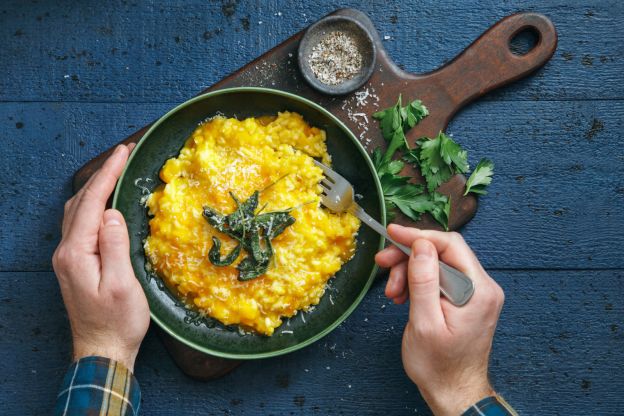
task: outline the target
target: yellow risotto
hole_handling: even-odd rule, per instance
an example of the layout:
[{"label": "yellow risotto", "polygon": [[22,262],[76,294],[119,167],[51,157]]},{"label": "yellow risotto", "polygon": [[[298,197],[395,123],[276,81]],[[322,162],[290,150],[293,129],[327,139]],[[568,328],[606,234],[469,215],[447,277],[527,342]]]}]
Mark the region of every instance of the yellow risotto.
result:
[{"label": "yellow risotto", "polygon": [[[147,204],[151,218],[149,222],[150,233],[143,246],[152,268],[166,283],[203,312],[227,325],[236,324],[269,336],[281,325],[283,317],[293,316],[299,310],[306,311],[319,302],[324,293],[327,282],[354,253],[359,220],[350,214],[334,214],[320,206],[322,171],[313,164],[313,156],[328,164],[330,160],[325,143],[325,132],[307,124],[299,114],[284,111],[275,117],[250,118],[243,120],[217,117],[200,125],[187,140],[178,157],[169,159],[160,170],[160,178],[165,183],[148,197]],[[216,266],[207,258],[215,235],[222,243],[222,252],[228,253],[238,244],[235,240],[213,228],[202,215],[204,206],[208,206],[226,215],[237,209],[230,192],[243,201],[250,197],[256,190],[260,190],[259,205],[266,212],[295,208],[290,212],[296,221],[273,240],[274,255],[266,273],[252,280],[239,281],[236,266],[246,255],[244,250],[230,266]]]}]

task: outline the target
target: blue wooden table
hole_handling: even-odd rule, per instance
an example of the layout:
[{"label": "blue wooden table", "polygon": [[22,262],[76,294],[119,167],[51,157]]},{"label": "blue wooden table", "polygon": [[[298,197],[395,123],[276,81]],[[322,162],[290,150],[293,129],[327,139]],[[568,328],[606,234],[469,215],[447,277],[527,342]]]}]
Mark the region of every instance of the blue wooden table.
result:
[{"label": "blue wooden table", "polygon": [[[6,0],[0,3],[0,172],[3,186],[0,195],[0,412],[4,415],[47,414],[70,358],[70,332],[50,259],[59,238],[63,203],[70,195],[70,178],[83,163],[137,129],[339,6],[353,6],[368,13],[378,28],[393,59],[412,72],[427,72],[451,59],[497,20],[518,10],[533,10],[550,16],[559,31],[559,48],[550,62],[535,75],[487,96],[458,115],[448,129],[470,153],[472,163],[484,156],[496,162],[496,176],[474,219],[462,232],[493,277],[506,289],[506,301],[494,343],[491,367],[493,385],[523,414],[585,414],[620,415],[624,410],[624,231],[624,7],[620,1],[555,1],[458,2],[454,1],[261,1],[132,1]],[[426,406],[402,370],[399,347],[408,307],[391,305],[383,295],[384,282],[378,281],[350,319],[320,342],[287,356],[247,363],[222,380],[206,383],[192,381],[179,371],[152,330],[143,344],[135,370],[143,391],[143,414],[429,414]]]}]

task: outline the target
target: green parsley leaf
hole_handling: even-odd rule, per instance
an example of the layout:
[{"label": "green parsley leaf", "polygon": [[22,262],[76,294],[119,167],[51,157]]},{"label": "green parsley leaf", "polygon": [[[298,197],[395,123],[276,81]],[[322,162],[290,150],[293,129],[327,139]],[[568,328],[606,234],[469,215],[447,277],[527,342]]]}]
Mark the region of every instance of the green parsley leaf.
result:
[{"label": "green parsley leaf", "polygon": [[425,117],[429,114],[428,109],[423,105],[422,101],[418,100],[414,100],[405,107],[401,108],[401,112],[403,123],[403,127],[405,131],[406,131],[413,127],[417,124]]},{"label": "green parsley leaf", "polygon": [[435,220],[443,226],[445,230],[448,230],[448,223],[450,212],[450,198],[436,192],[431,193],[422,193],[412,197],[403,205],[396,204],[398,209],[411,219],[415,221],[419,220],[422,214],[426,213],[430,213]]},{"label": "green parsley leaf", "polygon": [[443,183],[450,179],[453,173],[451,167],[446,163],[441,155],[440,148],[441,141],[439,137],[435,139],[429,139],[425,138],[418,141],[418,150],[417,154],[419,167],[426,181],[428,190],[432,192],[436,189]]},{"label": "green parsley leaf", "polygon": [[389,197],[397,194],[402,192],[401,189],[408,184],[409,177],[392,174],[384,174],[379,178],[385,195]]},{"label": "green parsley leaf", "polygon": [[384,160],[383,156],[380,149],[376,148],[373,152],[371,156],[373,163],[378,175],[380,178],[385,174],[396,175],[400,173],[404,166],[404,163],[400,160],[394,160],[388,161]]},{"label": "green parsley leaf", "polygon": [[460,145],[455,142],[448,136],[442,133],[440,133],[440,154],[448,166],[454,166],[456,171],[461,173],[465,173],[469,170],[469,166],[467,162],[467,152],[460,147]]},{"label": "green parsley leaf", "polygon": [[371,158],[376,171],[379,172],[380,168],[384,164],[383,160],[383,156],[380,148],[378,147],[376,148],[375,148],[371,154]]},{"label": "green parsley leaf", "polygon": [[[420,100],[414,100],[404,107],[400,95],[394,106],[373,114],[374,119],[379,119],[383,137],[389,143],[384,154],[379,148],[374,150],[371,156],[381,183],[384,195],[388,220],[392,219],[394,210],[398,210],[414,221],[418,221],[423,213],[428,213],[447,230],[451,204],[450,198],[434,191],[441,185],[457,173],[467,173],[469,169],[466,151],[450,137],[441,132],[433,140],[425,137],[418,140],[416,148],[410,150],[404,133],[416,125],[430,113]],[[494,164],[486,159],[482,159],[468,180],[464,196],[470,192],[478,194],[486,194],[485,187],[491,183]],[[410,177],[399,176],[405,162],[413,164],[419,168],[425,180],[428,193],[424,192],[423,186],[410,183]],[[397,151],[403,151],[403,160],[392,160]]]},{"label": "green parsley leaf", "polygon": [[386,201],[391,207],[399,209],[404,214],[411,219],[415,221],[419,220],[423,211],[418,210],[419,202],[427,195],[423,195],[423,187],[424,186],[410,183],[406,183],[405,185],[395,189],[395,192],[388,194],[383,194]]},{"label": "green parsley leaf", "polygon": [[470,192],[481,195],[487,194],[486,187],[491,183],[494,170],[494,163],[490,160],[483,158],[479,162],[467,181],[465,195],[466,195]]},{"label": "green parsley leaf", "polygon": [[[403,108],[400,95],[397,102],[393,107],[374,113],[373,117],[379,120],[383,136],[389,143],[384,155],[379,148],[375,149],[371,156],[382,187],[388,222],[394,217],[394,211],[398,210],[413,221],[418,221],[424,213],[429,213],[447,230],[450,211],[450,198],[433,191],[436,187],[450,178],[456,170],[462,172],[467,171],[466,153],[451,139],[442,133],[434,140],[422,139],[418,148],[410,151],[404,133],[417,124],[428,115],[428,110],[420,100],[414,100]],[[412,178],[399,175],[405,164],[402,160],[391,160],[398,150],[406,150],[404,160],[419,165],[425,176],[430,193],[424,193],[424,186],[408,182]],[[427,167],[427,174],[423,169],[423,160]]]},{"label": "green parsley leaf", "polygon": [[400,115],[401,107],[401,96],[399,96],[397,103],[392,107],[386,109],[373,114],[373,118],[380,120],[380,125],[384,139],[391,141],[395,131],[402,127],[401,114]]},{"label": "green parsley leaf", "polygon": [[380,149],[375,149],[372,155],[373,162],[382,187],[386,209],[386,218],[389,222],[394,216],[394,210],[398,208],[407,211],[406,215],[410,215],[411,211],[405,208],[406,201],[412,196],[423,192],[423,186],[409,183],[410,177],[398,175],[404,166],[404,162],[398,160],[384,161]]},{"label": "green parsley leaf", "polygon": [[419,146],[404,153],[403,160],[414,165],[417,167],[421,166],[420,165],[420,148],[419,143],[421,139],[415,143]]},{"label": "green parsley leaf", "polygon": [[406,154],[405,159],[410,162],[416,164],[420,169],[427,183],[428,190],[432,192],[436,189],[443,183],[447,181],[456,173],[465,173],[469,168],[467,161],[467,152],[461,149],[461,147],[448,136],[441,131],[435,139],[422,138],[417,141],[418,148],[412,150]]},{"label": "green parsley leaf", "polygon": [[373,118],[380,120],[380,126],[382,131],[382,135],[388,143],[387,149],[384,155],[383,159],[387,161],[391,160],[397,150],[410,148],[405,135],[405,132],[420,122],[428,113],[427,109],[420,100],[414,100],[404,107],[402,105],[402,98],[400,94],[397,103],[393,106],[373,114]]},{"label": "green parsley leaf", "polygon": [[400,149],[405,149],[409,148],[405,134],[401,127],[400,129],[395,130],[391,138],[385,153],[384,158],[386,160],[391,160],[396,151]]},{"label": "green parsley leaf", "polygon": [[434,208],[430,212],[434,219],[444,227],[445,231],[448,231],[448,224],[450,216],[451,198],[437,192],[433,192],[431,195]]},{"label": "green parsley leaf", "polygon": [[419,194],[414,194],[402,195],[403,199],[395,202],[395,206],[404,214],[409,218],[415,221],[420,220],[422,213],[430,212],[433,208],[433,205],[429,199],[429,195],[422,193],[422,186]]}]

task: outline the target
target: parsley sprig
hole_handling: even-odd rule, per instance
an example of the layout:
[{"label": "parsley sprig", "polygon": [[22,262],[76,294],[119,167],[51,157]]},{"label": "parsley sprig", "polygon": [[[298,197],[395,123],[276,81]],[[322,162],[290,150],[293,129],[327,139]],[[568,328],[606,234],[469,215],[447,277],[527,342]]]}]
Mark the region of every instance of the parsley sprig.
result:
[{"label": "parsley sprig", "polygon": [[420,168],[421,172],[425,178],[428,190],[432,192],[436,189],[443,183],[447,181],[456,173],[465,173],[469,170],[469,166],[467,162],[467,152],[464,150],[448,136],[441,131],[436,138],[432,139],[426,138],[422,138],[417,141],[418,147],[407,152],[404,158],[409,162],[413,163]]},{"label": "parsley sprig", "polygon": [[385,161],[380,149],[375,149],[372,154],[373,162],[380,180],[384,196],[388,221],[394,218],[394,211],[397,209],[412,220],[416,221],[420,219],[422,214],[428,212],[442,225],[447,228],[450,211],[450,202],[449,198],[436,192],[430,193],[424,193],[424,186],[419,184],[410,183],[410,177],[399,175],[405,164],[400,160],[395,160]]},{"label": "parsley sprig", "polygon": [[398,149],[409,149],[409,145],[405,136],[405,132],[413,127],[429,114],[428,109],[424,106],[420,100],[414,100],[404,107],[402,105],[402,98],[400,94],[398,100],[394,106],[373,114],[373,118],[380,120],[380,125],[383,137],[388,141],[388,146],[383,158],[384,161],[389,162]]},{"label": "parsley sprig", "polygon": [[[439,186],[450,179],[454,174],[468,172],[467,152],[449,136],[441,132],[433,139],[424,137],[418,140],[416,148],[411,150],[404,134],[430,113],[420,100],[415,100],[402,107],[402,99],[400,95],[397,103],[391,107],[373,114],[374,118],[379,120],[383,138],[389,143],[384,154],[379,148],[373,150],[372,157],[383,190],[387,216],[387,221],[392,220],[397,209],[414,221],[418,221],[424,213],[428,213],[447,230],[451,203],[450,198],[435,191]],[[484,188],[490,183],[494,164],[484,158],[477,166],[467,183],[465,196],[468,192],[486,194]],[[400,175],[406,162],[414,164],[421,172],[426,182],[426,192],[424,186],[410,182],[410,177]],[[402,152],[402,159],[393,159],[397,152]]]},{"label": "parsley sprig", "polygon": [[401,160],[393,160],[394,155],[399,151],[405,153],[410,151],[405,135],[407,131],[416,125],[430,113],[420,100],[411,101],[407,106],[402,106],[402,99],[400,95],[397,103],[391,107],[373,114],[374,119],[379,119],[383,137],[388,141],[387,150],[383,154],[379,148],[373,151],[372,158],[382,186],[386,208],[387,220],[393,219],[396,208],[413,221],[418,221],[424,213],[430,213],[446,230],[448,226],[448,219],[450,212],[450,199],[444,195],[438,193],[431,189],[429,193],[425,193],[424,185],[410,183],[410,177],[399,175],[406,163]]}]

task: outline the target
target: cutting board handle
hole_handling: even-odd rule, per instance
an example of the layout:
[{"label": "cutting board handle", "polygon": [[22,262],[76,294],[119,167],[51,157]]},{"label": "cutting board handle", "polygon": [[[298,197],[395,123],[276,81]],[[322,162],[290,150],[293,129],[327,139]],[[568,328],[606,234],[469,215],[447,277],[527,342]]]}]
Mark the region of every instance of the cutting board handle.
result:
[{"label": "cutting board handle", "polygon": [[[445,125],[457,111],[468,103],[494,89],[512,82],[543,66],[554,53],[557,45],[557,35],[554,25],[546,16],[535,13],[518,13],[502,19],[483,34],[452,61],[432,73],[424,75],[436,86],[438,107],[442,111]],[[531,30],[537,35],[537,43],[524,55],[515,54],[510,47],[511,40],[525,30]]]}]

